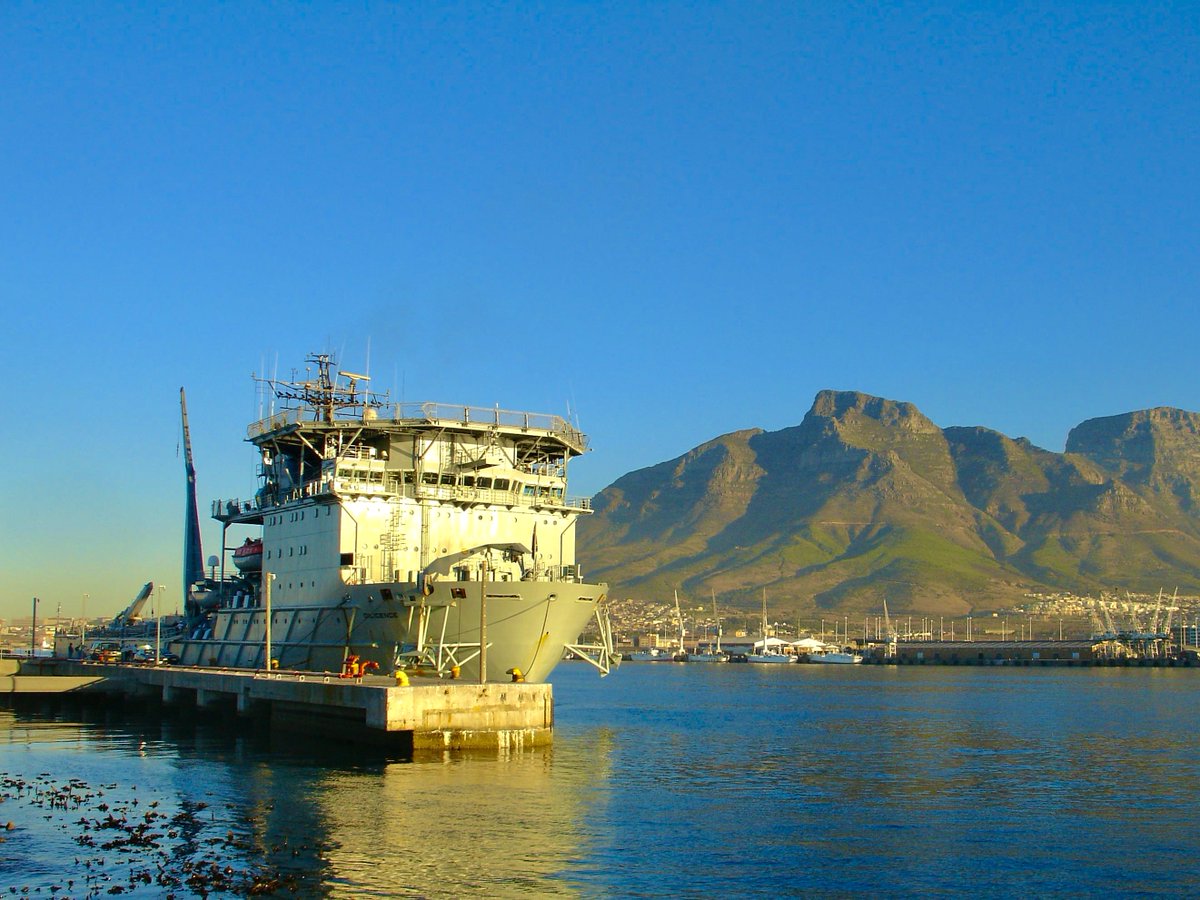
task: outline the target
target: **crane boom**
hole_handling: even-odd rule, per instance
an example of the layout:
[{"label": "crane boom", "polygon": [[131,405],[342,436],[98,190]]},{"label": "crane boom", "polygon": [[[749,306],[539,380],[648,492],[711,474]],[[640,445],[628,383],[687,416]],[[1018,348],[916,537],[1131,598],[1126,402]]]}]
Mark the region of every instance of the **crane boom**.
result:
[{"label": "crane boom", "polygon": [[204,579],[203,561],[196,493],[196,475],[193,461],[188,422],[185,389],[180,387],[180,396],[186,479],[186,496],[183,573],[184,577],[183,594],[185,609],[192,603],[190,589],[193,584]]}]

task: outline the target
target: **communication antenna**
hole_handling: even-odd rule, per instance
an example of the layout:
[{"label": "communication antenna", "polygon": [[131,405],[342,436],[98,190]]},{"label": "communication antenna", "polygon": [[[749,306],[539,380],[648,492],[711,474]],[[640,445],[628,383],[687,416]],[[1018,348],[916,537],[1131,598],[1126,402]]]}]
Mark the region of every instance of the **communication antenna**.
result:
[{"label": "communication antenna", "polygon": [[[263,413],[264,389],[260,382],[256,386],[258,410],[257,408],[257,420],[261,420],[264,418]],[[266,369],[265,355],[260,357],[260,366],[259,371],[265,373]]]}]

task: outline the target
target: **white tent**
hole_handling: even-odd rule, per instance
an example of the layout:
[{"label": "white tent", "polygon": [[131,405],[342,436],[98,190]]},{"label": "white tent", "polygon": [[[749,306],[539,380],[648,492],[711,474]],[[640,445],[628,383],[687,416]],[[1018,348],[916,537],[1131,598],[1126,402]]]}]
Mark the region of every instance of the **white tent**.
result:
[{"label": "white tent", "polygon": [[[774,637],[769,637],[765,639],[765,644],[768,649],[775,650],[781,650],[786,647],[791,646],[787,641]],[[754,650],[761,650],[764,645],[764,641],[760,640],[753,644]]]},{"label": "white tent", "polygon": [[798,640],[792,643],[791,646],[800,652],[805,653],[817,650],[823,650],[828,647],[825,643],[817,639],[811,637]]}]

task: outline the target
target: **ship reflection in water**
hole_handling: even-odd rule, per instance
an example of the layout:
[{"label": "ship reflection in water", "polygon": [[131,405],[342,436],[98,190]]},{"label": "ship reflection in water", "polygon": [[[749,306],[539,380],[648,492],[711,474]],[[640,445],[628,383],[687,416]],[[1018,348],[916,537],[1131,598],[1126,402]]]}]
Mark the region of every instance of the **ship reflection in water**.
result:
[{"label": "ship reflection in water", "polygon": [[563,749],[542,748],[509,756],[447,758],[439,762],[424,760],[387,766],[377,779],[365,779],[357,772],[334,772],[309,791],[309,799],[319,808],[322,824],[336,839],[327,856],[328,871],[340,885],[353,886],[354,895],[390,896],[407,891],[427,896],[508,895],[544,896],[571,892],[564,875],[586,851],[579,826],[586,821],[589,798],[604,771],[565,758]]},{"label": "ship reflection in water", "polygon": [[[974,667],[630,666],[602,682],[584,665],[564,664],[555,673],[556,729],[553,746],[512,754],[432,756],[394,761],[296,737],[234,734],[184,719],[103,721],[0,711],[0,769],[4,774],[2,818],[14,822],[0,853],[0,887],[71,896],[107,895],[114,886],[134,896],[190,895],[184,877],[204,878],[211,894],[245,895],[263,884],[286,896],[652,896],[657,894],[759,896],[872,892],[902,896],[971,892],[986,895],[1200,894],[1200,873],[1182,863],[1200,850],[1200,807],[1191,798],[1200,773],[1200,752],[1190,724],[1199,672],[1193,669],[986,669]],[[179,891],[137,879],[157,877],[159,864],[181,879]],[[60,809],[49,802],[65,788],[71,799]],[[152,811],[149,834],[133,830]]]},{"label": "ship reflection in water", "polygon": [[220,724],[192,719],[95,721],[95,710],[0,711],[0,799],[13,826],[0,867],[0,887],[48,891],[54,884],[69,897],[109,894],[112,887],[149,898],[172,888],[236,894],[263,893],[363,896],[574,895],[568,870],[586,853],[579,830],[605,773],[603,736],[579,759],[569,745],[509,753],[427,754],[404,760],[293,735],[233,732]]}]

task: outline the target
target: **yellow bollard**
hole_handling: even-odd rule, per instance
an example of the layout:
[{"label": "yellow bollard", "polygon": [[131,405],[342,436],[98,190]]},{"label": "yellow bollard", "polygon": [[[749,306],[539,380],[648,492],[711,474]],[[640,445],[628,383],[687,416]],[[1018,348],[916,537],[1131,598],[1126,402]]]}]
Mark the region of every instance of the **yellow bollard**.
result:
[{"label": "yellow bollard", "polygon": [[409,679],[406,673],[402,670],[397,670],[395,674],[397,686],[409,686]]},{"label": "yellow bollard", "polygon": [[507,671],[507,674],[510,674],[512,682],[517,683],[523,683],[525,680],[523,673],[519,668],[515,667]]}]

